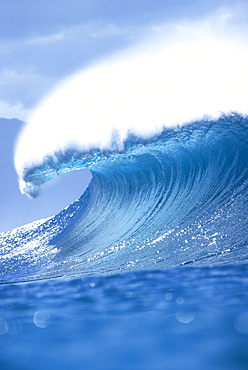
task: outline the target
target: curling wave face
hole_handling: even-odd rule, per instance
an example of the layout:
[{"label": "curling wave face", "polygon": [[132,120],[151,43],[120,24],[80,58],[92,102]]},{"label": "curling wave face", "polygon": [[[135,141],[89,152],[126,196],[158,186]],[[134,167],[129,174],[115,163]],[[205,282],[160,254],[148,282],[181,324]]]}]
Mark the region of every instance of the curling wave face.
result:
[{"label": "curling wave face", "polygon": [[214,121],[199,121],[184,127],[165,130],[161,133],[148,139],[141,139],[136,136],[130,136],[124,141],[123,150],[87,151],[77,150],[57,151],[43,163],[28,170],[24,177],[31,193],[35,194],[39,186],[61,171],[88,167],[92,174],[92,181],[81,198],[55,216],[8,232],[0,234],[1,248],[1,282],[25,281],[63,276],[111,274],[124,271],[160,269],[187,264],[204,266],[211,265],[248,262],[247,244],[248,203],[248,118],[230,114]]}]

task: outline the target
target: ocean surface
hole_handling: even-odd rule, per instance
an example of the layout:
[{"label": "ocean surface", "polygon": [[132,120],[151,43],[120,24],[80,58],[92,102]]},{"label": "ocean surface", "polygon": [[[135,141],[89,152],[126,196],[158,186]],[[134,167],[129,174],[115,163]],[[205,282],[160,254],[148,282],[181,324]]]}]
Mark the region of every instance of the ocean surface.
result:
[{"label": "ocean surface", "polygon": [[89,168],[93,178],[81,197],[55,216],[0,234],[0,369],[248,369],[248,363],[248,165],[248,118],[237,114],[230,114],[215,120],[206,119],[175,128],[168,128],[147,138],[140,138],[130,132],[120,148],[118,135],[113,135],[109,150],[81,150],[72,147],[45,157],[43,161],[23,169],[24,190],[31,196],[37,196],[41,185],[61,172]]}]

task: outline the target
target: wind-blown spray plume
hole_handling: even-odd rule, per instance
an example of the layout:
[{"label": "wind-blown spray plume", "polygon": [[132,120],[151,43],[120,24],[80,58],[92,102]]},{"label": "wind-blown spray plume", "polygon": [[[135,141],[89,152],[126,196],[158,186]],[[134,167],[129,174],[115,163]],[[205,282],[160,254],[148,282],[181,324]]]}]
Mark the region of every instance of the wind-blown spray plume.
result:
[{"label": "wind-blown spray plume", "polygon": [[113,56],[77,73],[63,82],[47,96],[34,112],[20,138],[16,149],[15,164],[20,180],[21,191],[31,195],[36,195],[40,186],[44,181],[36,177],[35,182],[31,175],[35,167],[46,164],[48,156],[56,171],[50,170],[45,181],[59,172],[68,170],[66,164],[56,168],[56,163],[61,161],[66,150],[75,148],[83,152],[95,149],[100,150],[122,150],[124,142],[130,133],[144,139],[160,133],[164,128],[188,123],[206,116],[213,118],[232,112],[247,113],[247,97],[246,88],[248,84],[248,46],[241,36],[234,37],[227,32],[216,32],[209,25],[199,26],[200,24],[171,29],[169,35],[150,38],[131,49]]}]

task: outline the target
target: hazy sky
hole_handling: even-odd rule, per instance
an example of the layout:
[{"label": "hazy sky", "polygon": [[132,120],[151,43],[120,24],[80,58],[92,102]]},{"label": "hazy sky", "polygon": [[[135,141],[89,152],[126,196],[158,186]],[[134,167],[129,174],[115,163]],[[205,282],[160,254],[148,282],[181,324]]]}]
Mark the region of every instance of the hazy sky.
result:
[{"label": "hazy sky", "polygon": [[247,12],[246,2],[230,0],[186,0],[74,0],[44,0],[40,1],[28,0],[0,0],[0,118],[10,119],[15,118],[19,120],[0,120],[0,140],[1,150],[0,173],[0,231],[4,231],[42,217],[49,216],[56,212],[81,194],[83,186],[81,173],[70,174],[55,185],[48,188],[39,200],[31,200],[19,193],[17,179],[13,165],[13,148],[18,133],[29,113],[44,96],[62,79],[72,73],[113,52],[134,44],[145,35],[160,25],[175,20],[200,20],[219,12],[225,16],[230,15],[230,8],[237,13],[236,22],[246,16]]},{"label": "hazy sky", "polygon": [[39,2],[31,0],[0,0],[0,117],[26,119],[26,109],[31,108],[62,78],[106,54],[129,45],[134,42],[146,32],[149,27],[176,19],[198,19],[206,17],[219,9],[226,9],[228,5],[241,7],[241,1],[229,0],[140,0],[43,0]]}]

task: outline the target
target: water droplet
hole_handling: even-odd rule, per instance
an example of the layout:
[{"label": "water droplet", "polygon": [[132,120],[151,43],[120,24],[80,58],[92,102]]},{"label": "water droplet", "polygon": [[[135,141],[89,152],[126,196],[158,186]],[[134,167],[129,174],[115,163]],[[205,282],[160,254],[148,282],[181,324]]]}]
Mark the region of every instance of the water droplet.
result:
[{"label": "water droplet", "polygon": [[36,326],[41,328],[45,328],[49,326],[50,324],[50,315],[48,311],[44,310],[39,310],[41,311],[36,311],[33,317],[33,321]]},{"label": "water droplet", "polygon": [[0,318],[0,335],[3,335],[7,333],[8,329],[8,325],[5,319],[1,317]]},{"label": "water droplet", "polygon": [[176,302],[176,303],[181,305],[182,304],[184,303],[184,298],[182,297],[177,297]]},{"label": "water droplet", "polygon": [[165,299],[170,300],[172,299],[173,295],[170,293],[166,293],[165,295]]},{"label": "water droplet", "polygon": [[8,333],[13,335],[17,335],[21,333],[23,329],[23,326],[21,320],[17,319],[10,319],[12,320],[8,320]]},{"label": "water droplet", "polygon": [[177,320],[182,323],[187,324],[194,320],[195,316],[195,312],[185,311],[177,311],[175,314]]},{"label": "water droplet", "polygon": [[248,334],[248,312],[243,312],[238,315],[237,316],[234,321],[233,325],[235,329],[239,332],[244,334]]}]

